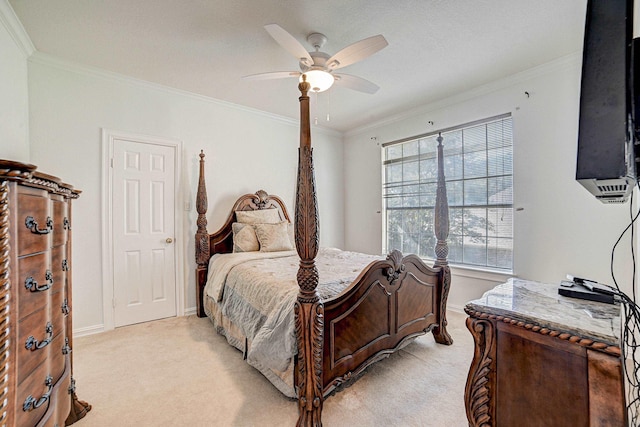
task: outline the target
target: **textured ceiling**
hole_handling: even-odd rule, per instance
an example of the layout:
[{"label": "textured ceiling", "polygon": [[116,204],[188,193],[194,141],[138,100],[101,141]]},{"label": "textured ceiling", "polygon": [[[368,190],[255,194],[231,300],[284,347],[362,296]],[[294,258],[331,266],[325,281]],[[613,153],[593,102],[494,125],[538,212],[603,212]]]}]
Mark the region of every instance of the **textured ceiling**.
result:
[{"label": "textured ceiling", "polygon": [[295,79],[260,81],[241,80],[241,76],[260,72],[298,70],[297,61],[274,41],[262,27],[269,23],[278,23],[307,47],[306,36],[312,32],[321,32],[329,38],[323,50],[331,55],[349,44],[376,34],[383,34],[390,45],[373,56],[340,70],[367,79],[382,87],[375,95],[368,95],[337,86],[322,94],[312,104],[312,113],[320,118],[318,125],[344,132],[579,51],[582,45],[586,0],[210,0],[9,0],[38,51],[68,60],[295,119],[298,115],[297,86]]}]

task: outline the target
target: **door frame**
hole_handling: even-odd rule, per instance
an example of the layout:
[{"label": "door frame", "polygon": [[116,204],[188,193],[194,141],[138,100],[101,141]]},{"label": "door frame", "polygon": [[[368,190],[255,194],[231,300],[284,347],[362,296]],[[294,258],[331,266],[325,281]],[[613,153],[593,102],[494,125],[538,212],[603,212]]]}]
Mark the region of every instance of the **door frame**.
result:
[{"label": "door frame", "polygon": [[102,128],[102,278],[103,300],[103,331],[115,330],[114,301],[113,254],[113,209],[112,205],[113,189],[113,174],[112,161],[114,140],[121,139],[147,144],[158,145],[173,147],[175,151],[174,190],[175,210],[174,214],[175,246],[175,268],[176,316],[184,316],[185,310],[184,247],[183,230],[184,216],[182,206],[184,206],[183,193],[180,189],[182,172],[182,141],[175,139],[125,132]]}]

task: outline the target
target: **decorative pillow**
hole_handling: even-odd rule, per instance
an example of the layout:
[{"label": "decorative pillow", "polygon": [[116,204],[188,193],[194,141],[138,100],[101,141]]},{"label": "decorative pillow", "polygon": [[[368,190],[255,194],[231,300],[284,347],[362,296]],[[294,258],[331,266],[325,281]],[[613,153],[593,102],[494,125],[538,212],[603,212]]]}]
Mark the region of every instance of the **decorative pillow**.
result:
[{"label": "decorative pillow", "polygon": [[282,220],[277,209],[272,208],[270,209],[257,210],[249,211],[236,211],[236,216],[237,222],[242,223],[248,224],[267,223],[272,224],[281,222]]},{"label": "decorative pillow", "polygon": [[288,232],[291,243],[292,246],[294,250],[296,249],[295,236],[295,228],[294,224],[290,223],[288,225]]},{"label": "decorative pillow", "polygon": [[280,222],[273,224],[268,224],[264,223],[260,224],[253,224],[260,246],[260,251],[265,252],[286,251],[293,250],[288,230],[289,224],[288,222]]},{"label": "decorative pillow", "polygon": [[260,249],[259,244],[254,227],[250,224],[246,224],[236,222],[232,223],[233,239],[233,253],[242,252],[258,251]]}]

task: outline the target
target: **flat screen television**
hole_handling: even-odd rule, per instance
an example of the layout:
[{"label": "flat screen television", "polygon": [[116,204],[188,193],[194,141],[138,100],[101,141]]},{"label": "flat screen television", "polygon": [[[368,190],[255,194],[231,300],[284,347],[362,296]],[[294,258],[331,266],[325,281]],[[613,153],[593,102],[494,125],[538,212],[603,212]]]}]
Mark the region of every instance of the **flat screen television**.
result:
[{"label": "flat screen television", "polygon": [[633,24],[633,0],[589,0],[587,4],[582,69],[576,179],[599,200],[605,203],[622,203],[626,201],[636,182],[636,163],[635,144],[637,132],[635,125],[637,90],[634,90],[634,77],[639,69],[636,65],[640,51],[634,55]]}]

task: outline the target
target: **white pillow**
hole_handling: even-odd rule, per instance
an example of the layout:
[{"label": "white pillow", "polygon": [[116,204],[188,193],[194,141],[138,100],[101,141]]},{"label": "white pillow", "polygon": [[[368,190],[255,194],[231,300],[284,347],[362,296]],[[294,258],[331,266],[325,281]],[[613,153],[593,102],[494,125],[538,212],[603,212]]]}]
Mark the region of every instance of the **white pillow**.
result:
[{"label": "white pillow", "polygon": [[278,210],[274,208],[259,210],[239,211],[235,211],[236,217],[237,222],[242,223],[248,224],[267,223],[272,224],[281,222],[282,220],[280,217]]},{"label": "white pillow", "polygon": [[254,227],[250,224],[246,224],[236,222],[232,223],[233,239],[233,253],[242,252],[258,251],[260,249],[259,244]]},{"label": "white pillow", "polygon": [[278,222],[280,223],[271,224],[263,223],[253,224],[260,246],[260,251],[263,252],[288,251],[293,250],[288,230],[289,230],[289,222]]}]

